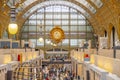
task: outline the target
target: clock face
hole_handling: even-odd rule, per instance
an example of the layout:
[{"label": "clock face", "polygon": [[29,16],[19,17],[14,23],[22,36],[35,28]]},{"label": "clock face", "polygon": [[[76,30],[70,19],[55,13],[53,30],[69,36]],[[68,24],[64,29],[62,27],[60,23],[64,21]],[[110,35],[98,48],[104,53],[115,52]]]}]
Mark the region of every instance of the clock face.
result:
[{"label": "clock face", "polygon": [[59,39],[61,38],[61,33],[58,31],[56,31],[53,33],[54,37],[54,38]]},{"label": "clock face", "polygon": [[50,32],[50,35],[52,36],[50,36],[53,41],[57,43],[61,42],[62,40],[63,38],[64,40],[64,32],[61,28],[57,26],[58,27],[53,28]]}]

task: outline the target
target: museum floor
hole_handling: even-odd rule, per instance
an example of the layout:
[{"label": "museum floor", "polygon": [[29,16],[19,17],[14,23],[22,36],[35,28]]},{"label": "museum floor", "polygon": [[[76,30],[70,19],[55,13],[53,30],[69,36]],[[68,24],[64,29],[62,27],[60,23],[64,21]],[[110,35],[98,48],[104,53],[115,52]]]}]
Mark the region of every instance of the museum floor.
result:
[{"label": "museum floor", "polygon": [[[71,51],[69,56],[61,56],[57,54],[53,55],[51,56],[53,57],[45,58],[44,51],[40,50],[41,51],[36,51],[29,49],[25,50],[27,51],[25,53],[24,50],[20,49],[6,49],[4,50],[0,49],[2,53],[3,50],[5,54],[1,55],[0,58],[1,59],[0,62],[1,63],[0,68],[0,80],[120,80],[120,72],[119,74],[120,68],[117,66],[120,66],[120,57],[118,56],[115,58],[112,57],[115,55],[111,55],[113,50],[103,49],[99,50],[97,55],[95,49],[86,49],[84,52],[82,51],[73,50]],[[117,50],[116,53],[117,56],[119,54],[119,50]],[[10,54],[6,54],[9,52],[10,52]],[[20,51],[22,53],[19,53]],[[17,51],[18,53],[16,53]]]}]

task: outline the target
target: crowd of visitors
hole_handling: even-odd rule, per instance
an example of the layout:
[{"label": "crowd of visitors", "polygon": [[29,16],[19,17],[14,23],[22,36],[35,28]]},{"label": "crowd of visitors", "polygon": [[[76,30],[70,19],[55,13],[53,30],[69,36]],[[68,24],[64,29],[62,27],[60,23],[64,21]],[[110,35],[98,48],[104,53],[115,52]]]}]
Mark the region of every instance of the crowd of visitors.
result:
[{"label": "crowd of visitors", "polygon": [[81,79],[76,79],[75,73],[74,73],[68,69],[66,68],[68,67],[56,65],[52,65],[51,67],[45,66],[43,70],[43,80],[79,80]]}]

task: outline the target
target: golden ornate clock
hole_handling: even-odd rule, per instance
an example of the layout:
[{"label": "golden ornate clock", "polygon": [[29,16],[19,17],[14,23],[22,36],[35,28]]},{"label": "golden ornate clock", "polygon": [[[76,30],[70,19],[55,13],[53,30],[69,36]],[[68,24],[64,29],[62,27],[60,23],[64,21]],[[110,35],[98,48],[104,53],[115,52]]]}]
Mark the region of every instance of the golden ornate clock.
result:
[{"label": "golden ornate clock", "polygon": [[64,31],[58,26],[54,27],[50,32],[50,37],[55,43],[59,43],[60,42],[65,38]]}]

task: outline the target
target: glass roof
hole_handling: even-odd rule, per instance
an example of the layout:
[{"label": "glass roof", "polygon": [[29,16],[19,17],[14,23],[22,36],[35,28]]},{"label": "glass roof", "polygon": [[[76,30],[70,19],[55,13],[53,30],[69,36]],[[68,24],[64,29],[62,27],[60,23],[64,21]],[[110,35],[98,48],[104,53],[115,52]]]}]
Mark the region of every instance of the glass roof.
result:
[{"label": "glass roof", "polygon": [[26,18],[35,11],[39,8],[51,5],[63,5],[71,7],[77,10],[82,13],[82,14],[88,18],[90,18],[89,12],[88,14],[82,7],[81,9],[81,7],[74,4],[70,2],[66,1],[46,1],[44,2],[43,2],[34,6],[26,12],[23,16],[23,18]]},{"label": "glass roof", "polygon": [[85,0],[75,0],[77,1],[83,5],[87,8],[93,13],[97,12],[96,11],[96,9],[89,3]]},{"label": "glass roof", "polygon": [[103,4],[101,0],[91,0],[99,9]]}]

